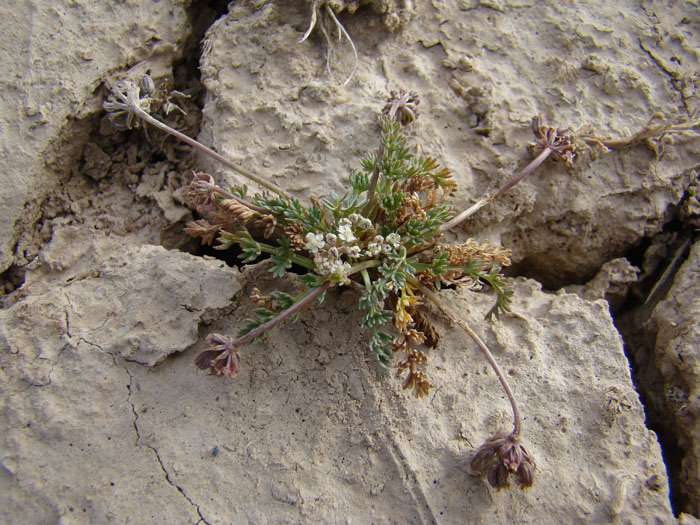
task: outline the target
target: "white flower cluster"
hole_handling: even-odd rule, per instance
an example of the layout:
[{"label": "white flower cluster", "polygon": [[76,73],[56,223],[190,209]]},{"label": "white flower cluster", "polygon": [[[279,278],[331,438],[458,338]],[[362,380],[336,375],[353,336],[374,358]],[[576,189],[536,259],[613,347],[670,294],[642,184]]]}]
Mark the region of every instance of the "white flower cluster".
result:
[{"label": "white flower cluster", "polygon": [[358,214],[354,213],[347,218],[343,218],[338,221],[336,233],[307,233],[305,237],[305,247],[313,257],[317,269],[320,274],[331,276],[341,283],[348,283],[347,273],[351,268],[351,264],[343,260],[341,256],[351,259],[357,259],[361,257],[374,257],[381,254],[387,255],[400,247],[401,236],[396,233],[391,233],[384,238],[381,234],[374,237],[364,250],[358,244],[359,240],[356,234],[360,235],[372,227],[372,221]]},{"label": "white flower cluster", "polygon": [[349,220],[352,224],[356,224],[358,228],[362,230],[366,230],[372,227],[372,221],[367,218],[355,213],[354,213],[349,216]]},{"label": "white flower cluster", "polygon": [[372,257],[381,254],[387,255],[399,247],[401,238],[397,233],[389,233],[385,240],[383,236],[378,235],[370,242],[365,251],[365,255]]},{"label": "white flower cluster", "polygon": [[335,278],[341,283],[349,282],[345,274],[352,268],[349,263],[341,259],[342,254],[352,258],[358,258],[361,254],[361,248],[355,244],[349,244],[357,240],[350,224],[340,221],[338,234],[330,233],[323,234],[310,232],[305,236],[306,242],[305,246],[312,256],[318,272],[322,275],[329,275]]}]

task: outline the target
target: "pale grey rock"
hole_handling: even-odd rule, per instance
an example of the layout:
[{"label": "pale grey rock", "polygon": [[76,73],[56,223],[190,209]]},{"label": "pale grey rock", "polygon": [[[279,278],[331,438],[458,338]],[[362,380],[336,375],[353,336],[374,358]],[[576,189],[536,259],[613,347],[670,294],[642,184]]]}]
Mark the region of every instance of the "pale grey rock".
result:
[{"label": "pale grey rock", "polygon": [[676,443],[683,455],[681,463],[680,484],[681,496],[686,502],[686,507],[680,510],[700,516],[700,296],[700,243],[695,242],[688,258],[678,271],[665,298],[656,305],[644,327],[644,342],[636,348],[637,358],[641,366],[640,381],[645,385],[655,412],[664,416],[671,428],[669,434],[675,437]]},{"label": "pale grey rock", "polygon": [[[430,354],[427,370],[437,387],[428,399],[418,400],[401,390],[401,381],[380,373],[374,356],[368,354],[355,292],[331,292],[325,303],[241,350],[243,370],[233,381],[204,375],[191,364],[198,349],[188,348],[183,359],[173,356],[151,369],[133,360],[131,339],[115,329],[112,340],[100,339],[93,322],[103,308],[95,295],[90,304],[97,314],[76,310],[81,294],[114,291],[114,273],[130,277],[132,268],[151,268],[153,250],[108,249],[113,239],[94,240],[98,275],[79,278],[82,250],[66,250],[65,265],[57,257],[60,245],[55,245],[35,272],[62,283],[53,293],[30,293],[0,314],[3,350],[0,356],[3,389],[2,432],[6,507],[30,517],[50,509],[52,519],[95,522],[116,521],[186,523],[274,522],[366,520],[378,523],[483,523],[542,520],[545,515],[553,522],[671,522],[666,475],[656,438],[644,425],[644,412],[633,389],[626,358],[604,301],[587,302],[572,294],[546,295],[534,281],[516,280],[513,314],[492,325],[482,321],[494,298],[464,290],[444,293],[445,300],[460,311],[491,347],[511,381],[524,417],[523,438],[538,464],[535,485],[530,489],[491,490],[483,478],[470,475],[468,465],[475,448],[494,431],[511,424],[507,401],[487,364],[464,334],[434,312],[431,316],[444,336],[441,349]],[[221,269],[216,263],[157,248],[158,257],[171,260],[165,280],[128,291],[133,318],[162,317],[162,334],[185,347],[182,334],[169,332],[167,320],[182,315],[182,303],[153,301],[154,297],[171,294],[170,282],[183,273],[196,290],[183,286],[181,302],[191,304],[201,298],[196,289],[221,282]],[[295,289],[297,280],[272,280],[267,264],[248,268],[239,279],[246,289],[234,298],[232,310],[221,309],[207,330],[234,334],[254,308],[246,296],[253,287]],[[70,230],[59,243],[79,245]],[[24,284],[41,292],[39,279]],[[115,317],[128,322],[128,316],[117,310]],[[216,301],[231,301],[220,292]]]},{"label": "pale grey rock", "polygon": [[603,299],[607,301],[613,313],[617,311],[624,301],[631,285],[637,281],[640,270],[634,266],[626,258],[618,258],[605,263],[593,279],[584,285],[574,285],[565,287],[567,292],[576,293],[586,300],[593,301],[599,299]]},{"label": "pale grey rock", "polygon": [[138,420],[144,407],[136,407],[132,399],[139,387],[126,362],[153,366],[172,354],[184,351],[199,340],[198,327],[231,308],[231,299],[241,290],[236,272],[218,260],[201,258],[155,246],[132,246],[128,241],[73,227],[57,230],[51,243],[28,270],[28,278],[12,305],[0,312],[0,337],[2,372],[2,504],[11,523],[65,523],[144,522],[195,523],[199,518],[196,508],[171,480],[155,446],[150,444],[150,436],[140,433]]},{"label": "pale grey rock", "polygon": [[[229,307],[231,299],[240,289],[236,272],[218,260],[201,258],[151,245],[135,246],[118,238],[76,227],[67,227],[56,232],[49,246],[30,267],[25,287],[18,295],[28,297],[20,303],[39,316],[43,310],[60,309],[64,314],[68,338],[93,344],[107,354],[118,354],[125,359],[153,366],[175,352],[180,352],[197,341],[199,322],[209,322],[221,310]],[[22,348],[23,340],[15,341],[10,335],[9,343],[12,348]],[[208,279],[202,283],[200,273],[208,270]]]},{"label": "pale grey rock", "polygon": [[[0,105],[0,184],[4,190],[0,206],[0,273],[13,263],[13,247],[21,235],[38,217],[33,213],[26,214],[25,204],[31,202],[34,207],[64,179],[69,176],[71,164],[77,160],[92,125],[82,119],[98,111],[102,102],[99,86],[112,73],[146,60],[155,75],[163,75],[177,58],[190,31],[185,1],[171,0],[152,3],[147,8],[137,2],[115,2],[67,1],[37,2],[22,0],[0,4],[0,29],[4,44],[0,50],[3,74],[0,78],[0,89],[4,93]],[[23,266],[34,254],[26,254],[27,260],[17,261]],[[102,172],[98,169],[90,174],[98,179]]]}]

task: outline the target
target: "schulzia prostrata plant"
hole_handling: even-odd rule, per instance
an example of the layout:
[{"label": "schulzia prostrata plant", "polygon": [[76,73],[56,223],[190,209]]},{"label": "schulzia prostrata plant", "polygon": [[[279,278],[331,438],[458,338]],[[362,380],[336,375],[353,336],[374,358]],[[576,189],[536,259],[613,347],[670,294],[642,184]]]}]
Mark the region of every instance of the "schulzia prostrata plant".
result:
[{"label": "schulzia prostrata plant", "polygon": [[691,130],[698,126],[698,121],[675,124],[649,125],[637,134],[621,139],[602,139],[586,130],[554,129],[533,118],[535,159],[494,193],[487,194],[468,209],[452,218],[449,202],[457,187],[448,170],[432,158],[411,155],[403,128],[417,119],[419,99],[415,93],[392,92],[379,120],[380,147],[361,161],[361,170],[350,174],[350,189],[342,195],[333,194],[306,205],[268,181],[241,168],[219,154],[151,116],[152,105],[162,105],[163,100],[153,96],[149,79],[138,84],[125,79],[115,83],[104,107],[124,128],[147,123],[171,134],[270,191],[249,196],[245,188],[221,189],[207,173],[196,173],[187,193],[203,218],[187,224],[186,232],[221,251],[238,245],[243,263],[254,262],[264,253],[271,257],[273,276],[282,277],[295,264],[307,271],[301,277],[304,288],[295,296],[280,292],[265,297],[255,288],[252,298],[259,307],[254,318],[233,337],[217,334],[207,335],[208,348],[198,355],[194,364],[216,375],[233,377],[241,371],[240,349],[306,307],[323,300],[328,290],[353,283],[362,288],[358,301],[369,336],[368,344],[384,371],[391,367],[396,353],[402,357],[395,366],[405,389],[411,389],[417,398],[428,394],[432,385],[425,371],[426,354],[421,348],[437,348],[440,337],[422,309],[428,300],[454,321],[472,338],[495,372],[512,406],[513,430],[497,432],[480,446],[470,464],[473,470],[487,473],[488,483],[497,488],[506,487],[511,474],[523,488],[532,485],[536,463],[520,442],[521,422],[515,398],[501,370],[483,341],[437,294],[444,284],[492,288],[496,300],[487,317],[508,311],[511,294],[499,270],[510,263],[510,250],[469,239],[461,244],[444,244],[440,236],[523,180],[550,156],[570,165],[581,151],[594,145],[608,150]]}]

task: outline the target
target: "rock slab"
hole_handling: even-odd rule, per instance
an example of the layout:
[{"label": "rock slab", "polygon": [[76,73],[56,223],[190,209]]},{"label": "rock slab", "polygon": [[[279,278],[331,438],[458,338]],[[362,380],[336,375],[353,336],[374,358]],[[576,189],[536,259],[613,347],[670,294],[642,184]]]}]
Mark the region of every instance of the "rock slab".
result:
[{"label": "rock slab", "polygon": [[534,281],[516,279],[513,314],[494,324],[482,321],[494,298],[468,291],[445,292],[444,300],[460,311],[493,350],[520,400],[524,421],[524,438],[538,465],[534,488],[492,491],[483,478],[470,475],[468,465],[475,448],[492,433],[511,424],[508,404],[495,377],[468,338],[434,312],[431,316],[444,337],[441,349],[431,353],[427,370],[436,387],[429,399],[417,400],[401,389],[400,381],[380,373],[375,357],[367,352],[355,293],[331,292],[325,303],[242,350],[243,371],[231,381],[204,375],[191,365],[204,330],[234,334],[254,309],[246,295],[257,285],[265,292],[278,285],[293,290],[298,281],[272,281],[265,263],[238,274],[220,263],[152,246],[131,247],[116,239],[71,228],[56,234],[13,305],[0,312],[2,392],[3,478],[2,505],[15,522],[124,522],[205,523],[369,520],[375,523],[484,523],[539,520],[545,515],[558,522],[636,521],[666,523],[672,520],[665,471],[656,437],[644,426],[644,413],[632,385],[621,343],[604,301],[587,302],[572,294],[547,295]]}]

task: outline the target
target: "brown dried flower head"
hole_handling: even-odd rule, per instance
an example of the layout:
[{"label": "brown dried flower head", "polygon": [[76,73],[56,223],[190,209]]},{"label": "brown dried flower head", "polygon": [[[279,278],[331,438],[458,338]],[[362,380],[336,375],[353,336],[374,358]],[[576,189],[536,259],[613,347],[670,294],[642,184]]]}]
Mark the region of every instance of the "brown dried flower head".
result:
[{"label": "brown dried flower head", "polygon": [[407,92],[401,89],[398,93],[392,90],[382,113],[392,119],[396,119],[402,126],[406,126],[417,119],[418,115],[418,111],[417,107],[420,102],[418,95],[414,92]]},{"label": "brown dried flower head", "polygon": [[537,116],[532,118],[532,129],[535,136],[535,143],[531,145],[534,154],[537,155],[547,148],[552,149],[552,156],[555,160],[564,161],[568,166],[572,166],[576,155],[576,145],[574,141],[574,135],[572,129],[556,128],[542,124],[541,117]]},{"label": "brown dried flower head", "polygon": [[433,189],[435,186],[435,182],[429,177],[423,174],[419,174],[414,176],[405,183],[403,185],[403,189],[406,193],[410,193]]},{"label": "brown dried flower head", "polygon": [[216,186],[213,177],[206,173],[201,172],[195,174],[193,181],[190,183],[187,195],[190,200],[195,204],[197,211],[201,213],[212,204],[212,193],[211,189]]},{"label": "brown dried flower head", "polygon": [[505,432],[498,432],[483,443],[476,453],[470,464],[472,470],[478,472],[487,471],[487,478],[492,487],[499,489],[509,486],[508,478],[511,474],[515,476],[519,485],[523,488],[532,486],[534,473],[536,465],[534,460],[520,443],[519,439],[516,435]]},{"label": "brown dried flower head", "polygon": [[195,360],[195,365],[203,370],[210,369],[212,375],[223,376],[231,378],[238,374],[242,369],[240,362],[240,358],[237,352],[238,348],[233,345],[233,340],[220,334],[213,333],[208,335],[205,340],[211,348],[200,353]]},{"label": "brown dried flower head", "polygon": [[196,221],[192,221],[187,224],[184,231],[189,235],[193,237],[201,237],[202,243],[211,246],[219,230],[219,226],[210,224],[209,222],[204,219],[200,219]]},{"label": "brown dried flower head", "polygon": [[418,398],[421,398],[429,394],[430,390],[434,385],[429,381],[425,372],[415,370],[417,371],[409,371],[409,374],[403,384],[402,388],[405,390],[412,388],[413,390],[413,395]]},{"label": "brown dried flower head", "polygon": [[511,263],[511,250],[498,246],[494,246],[487,242],[480,243],[473,239],[469,239],[461,244],[445,245],[441,247],[449,253],[448,259],[451,264],[457,266],[464,265],[474,258],[478,258],[488,266],[492,266],[497,263],[503,266],[509,266]]},{"label": "brown dried flower head", "polygon": [[259,215],[256,211],[252,210],[248,207],[234,199],[224,199],[217,204],[221,211],[219,219],[223,222],[231,221],[235,224],[243,225],[250,219]]}]

